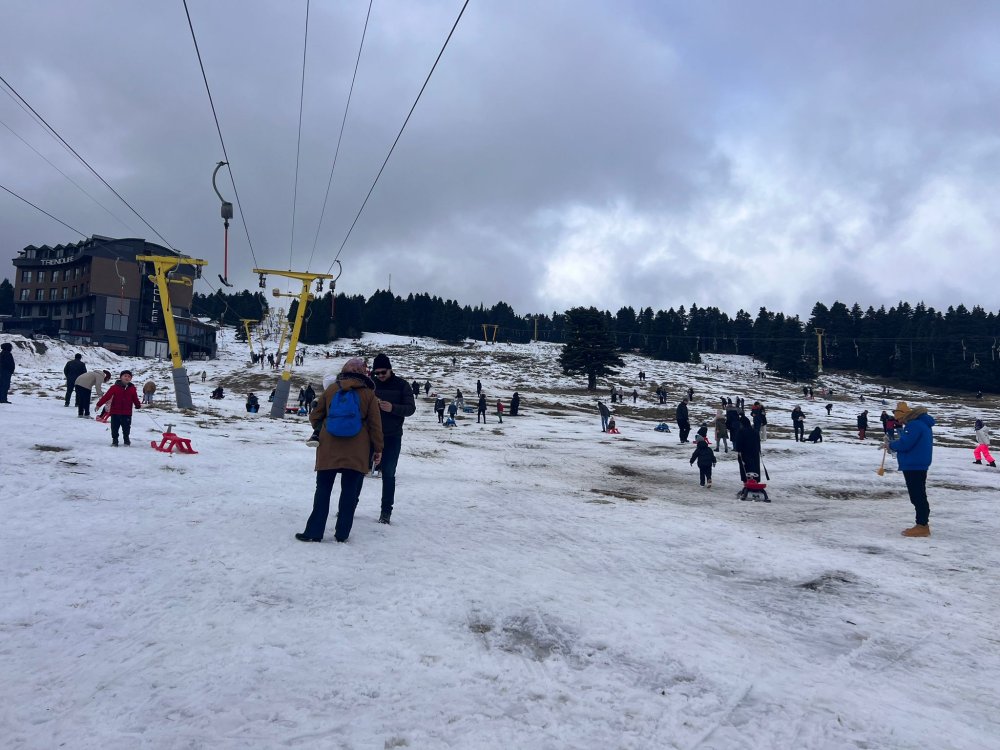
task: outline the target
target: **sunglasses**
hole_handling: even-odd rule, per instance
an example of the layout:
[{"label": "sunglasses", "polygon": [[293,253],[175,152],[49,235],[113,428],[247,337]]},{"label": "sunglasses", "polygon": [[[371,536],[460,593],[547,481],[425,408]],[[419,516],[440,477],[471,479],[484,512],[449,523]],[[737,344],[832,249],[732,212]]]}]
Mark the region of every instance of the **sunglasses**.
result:
[{"label": "sunglasses", "polygon": [[381,369],[383,370],[373,370],[373,375],[378,376],[382,376],[387,375],[389,371],[385,369]]}]

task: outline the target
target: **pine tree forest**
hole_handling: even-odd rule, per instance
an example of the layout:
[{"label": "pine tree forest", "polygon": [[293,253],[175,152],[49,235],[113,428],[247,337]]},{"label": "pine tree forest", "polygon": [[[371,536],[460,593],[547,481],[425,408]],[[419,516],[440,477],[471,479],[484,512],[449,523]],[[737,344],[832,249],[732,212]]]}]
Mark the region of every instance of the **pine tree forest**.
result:
[{"label": "pine tree forest", "polygon": [[[823,370],[855,371],[872,376],[905,380],[930,386],[973,391],[1000,392],[1000,316],[980,307],[950,306],[944,313],[921,303],[914,305],[901,301],[891,308],[850,306],[838,301],[828,306],[817,301],[808,321],[760,307],[755,316],[741,309],[733,318],[715,307],[683,306],[666,310],[622,308],[615,313],[600,312],[619,352],[635,352],[657,359],[699,363],[703,352],[752,354],[770,370],[795,381],[815,378],[821,340]],[[498,343],[525,343],[537,340],[566,344],[570,330],[564,313],[519,316],[506,302],[472,307],[426,294],[409,294],[405,299],[382,289],[369,296],[326,293],[309,304],[301,338],[305,344],[324,344],[336,339],[357,338],[362,331],[383,332],[406,336],[425,336],[456,343],[466,338],[494,340]],[[241,318],[263,318],[269,306],[264,295],[245,291],[230,295],[219,292],[213,295],[195,294],[194,313],[238,327]],[[295,317],[297,304],[293,300],[288,315]]]}]

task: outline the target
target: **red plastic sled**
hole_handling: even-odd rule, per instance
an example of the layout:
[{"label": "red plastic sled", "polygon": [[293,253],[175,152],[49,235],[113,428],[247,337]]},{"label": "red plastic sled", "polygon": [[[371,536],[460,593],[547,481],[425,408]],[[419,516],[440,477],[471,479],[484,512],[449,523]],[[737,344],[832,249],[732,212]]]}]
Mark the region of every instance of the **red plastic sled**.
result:
[{"label": "red plastic sled", "polygon": [[159,444],[155,441],[151,441],[151,447],[160,452],[173,453],[175,447],[178,453],[191,454],[199,453],[193,449],[190,442],[190,439],[181,437],[172,432],[164,432]]}]

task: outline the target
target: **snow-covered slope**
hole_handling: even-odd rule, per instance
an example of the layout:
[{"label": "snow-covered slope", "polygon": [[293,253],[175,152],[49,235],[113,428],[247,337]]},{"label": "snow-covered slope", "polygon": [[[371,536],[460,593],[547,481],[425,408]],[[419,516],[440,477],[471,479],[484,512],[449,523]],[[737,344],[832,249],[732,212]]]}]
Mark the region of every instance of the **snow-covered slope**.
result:
[{"label": "snow-covered slope", "polygon": [[[996,401],[966,401],[895,387],[887,401],[927,405],[941,424],[929,484],[934,535],[926,540],[898,536],[914,519],[899,473],[876,474],[881,455],[877,436],[858,441],[853,420],[866,407],[877,429],[882,385],[842,375],[825,378],[836,393],[829,418],[821,401],[803,402],[799,386],[753,375],[758,366],[744,357],[707,356],[711,369],[628,357],[619,383],[642,394],[616,409],[620,436],[601,434],[594,396],[558,370],[558,345],[448,345],[377,334],[310,350],[292,389],[336,371],[348,355],[386,351],[401,377],[431,381],[432,393],[473,395],[479,377],[491,402],[520,392],[523,415],[483,425],[462,414],[457,429],[442,429],[424,395],[406,426],[392,527],[377,524],[380,482],[367,478],[349,543],[300,544],[294,538],[310,511],[314,477],[304,418],[268,419],[266,397],[278,375],[245,365],[247,349],[223,332],[220,360],[188,364],[197,413],[182,414],[172,407],[168,365],[85,349],[90,367],[132,368],[138,385],[151,376],[160,384],[156,406],[135,413],[132,449],[111,449],[108,428],[62,407],[62,367],[76,350],[52,341],[41,354],[13,336],[18,366],[10,406],[2,406],[0,583],[0,735],[10,748],[702,748],[1000,748],[996,587],[998,470],[971,465],[972,419],[1000,424]],[[770,438],[764,446],[772,504],[735,501],[739,478],[733,454],[720,454],[713,489],[703,490],[676,435],[652,431],[691,385],[693,423],[712,418],[719,395],[761,400],[770,406]],[[788,411],[799,403],[828,440],[815,446],[792,441]],[[168,423],[192,441],[198,455],[164,455],[148,448]],[[251,387],[263,401],[261,414],[247,415],[242,398]],[[657,405],[650,382],[667,383],[670,409]],[[225,401],[207,398],[218,383],[228,389]]]}]

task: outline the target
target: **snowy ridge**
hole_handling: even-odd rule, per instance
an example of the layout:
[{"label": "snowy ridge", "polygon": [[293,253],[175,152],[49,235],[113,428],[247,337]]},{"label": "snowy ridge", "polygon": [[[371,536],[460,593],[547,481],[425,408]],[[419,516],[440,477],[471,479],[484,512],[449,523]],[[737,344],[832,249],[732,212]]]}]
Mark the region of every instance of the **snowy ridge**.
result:
[{"label": "snowy ridge", "polygon": [[[834,412],[801,398],[801,387],[770,377],[759,379],[749,358],[706,354],[713,369],[628,356],[619,383],[641,397],[615,407],[620,436],[602,434],[593,395],[557,367],[558,344],[445,346],[434,341],[378,334],[308,350],[291,390],[337,371],[349,354],[387,352],[398,375],[433,385],[406,424],[392,527],[377,524],[381,483],[367,478],[349,543],[300,544],[293,539],[310,511],[314,477],[304,418],[268,419],[266,397],[278,375],[246,366],[248,348],[223,330],[218,360],[188,363],[196,413],[182,414],[173,407],[168,363],[136,359],[45,341],[44,353],[10,335],[18,365],[10,404],[0,410],[3,427],[0,642],[5,678],[0,685],[0,735],[10,748],[666,748],[716,750],[731,748],[995,748],[1000,734],[995,590],[998,470],[972,464],[972,419],[1000,426],[996,399],[977,401],[893,386],[891,399],[927,406],[939,423],[929,483],[932,538],[902,539],[914,516],[898,472],[878,477],[881,384],[845,375],[827,376]],[[770,437],[763,446],[773,504],[740,503],[734,454],[719,453],[713,489],[703,490],[676,433],[655,433],[689,385],[695,389],[691,423],[712,419],[721,395],[768,404]],[[157,404],[133,416],[133,448],[111,449],[108,428],[62,407],[62,366],[78,350],[91,368],[133,369],[138,386],[149,376],[158,382]],[[480,378],[492,410],[487,426],[464,413],[453,430],[437,425],[432,394],[473,398]],[[191,440],[199,455],[170,457],[148,448],[167,423]],[[825,431],[822,445],[794,443],[788,413],[796,403]],[[518,390],[523,414],[498,423],[492,406]],[[871,438],[857,440],[854,417],[868,407]],[[246,414],[242,385],[254,387],[263,411]],[[670,408],[657,405],[651,382],[667,383]],[[221,402],[207,397],[220,382],[228,394]]]}]

